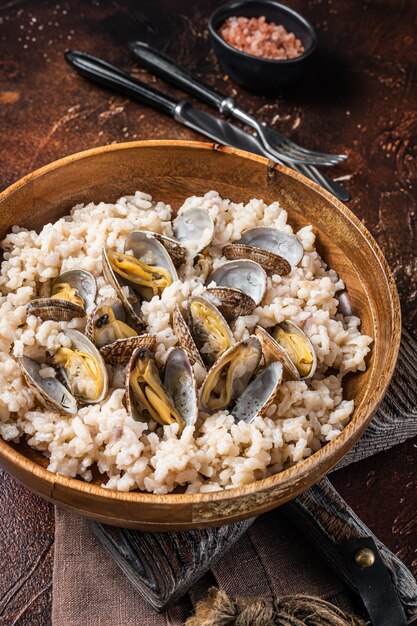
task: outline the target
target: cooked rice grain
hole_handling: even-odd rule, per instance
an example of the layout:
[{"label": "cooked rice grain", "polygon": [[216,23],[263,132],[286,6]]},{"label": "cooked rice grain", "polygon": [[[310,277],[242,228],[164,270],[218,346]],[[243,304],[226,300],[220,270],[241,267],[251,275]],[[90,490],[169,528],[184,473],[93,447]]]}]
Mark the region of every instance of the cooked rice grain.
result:
[{"label": "cooked rice grain", "polygon": [[[301,264],[288,275],[268,277],[268,291],[263,303],[249,316],[238,318],[232,331],[236,340],[248,337],[256,322],[268,329],[287,318],[302,326],[313,343],[318,359],[318,370],[311,381],[288,382],[282,385],[277,402],[264,418],[257,417],[251,424],[237,423],[227,410],[211,415],[200,414],[196,430],[186,427],[178,439],[176,425],[162,427],[135,422],[127,413],[123,401],[123,371],[119,368],[109,372],[111,385],[108,396],[101,404],[82,407],[76,416],[61,416],[39,408],[23,379],[17,359],[24,354],[39,359],[68,343],[65,332],[69,328],[84,329],[85,317],[66,322],[43,321],[26,313],[26,305],[34,297],[44,292],[50,280],[69,268],[83,268],[93,273],[97,280],[98,297],[112,297],[115,291],[103,280],[101,250],[104,243],[122,252],[126,234],[138,227],[172,236],[170,205],[153,201],[149,195],[139,192],[111,204],[104,203],[75,206],[70,216],[47,225],[38,233],[15,227],[2,243],[4,254],[0,280],[0,434],[7,441],[16,441],[25,436],[30,445],[49,458],[49,469],[60,474],[92,480],[91,466],[96,463],[106,487],[123,491],[138,489],[161,494],[170,492],[179,486],[185,487],[187,493],[204,492],[243,485],[280,471],[309,456],[340,434],[353,412],[353,401],[343,400],[342,378],[347,372],[363,370],[371,338],[360,333],[358,317],[344,317],[337,313],[337,293],[344,285],[334,271],[327,269],[314,247],[315,235],[310,225],[297,232],[305,251]],[[220,252],[225,244],[240,238],[242,231],[253,226],[272,226],[292,234],[286,213],[276,201],[270,205],[255,199],[246,204],[224,200],[212,190],[201,197],[189,197],[182,206],[201,206],[211,214],[215,223],[215,233],[210,251],[216,267],[225,261]],[[205,287],[189,260],[180,270],[180,279],[141,307],[149,331],[157,336],[156,360],[162,366],[169,349],[178,343],[170,324],[170,317],[176,303],[183,308],[189,297],[204,293]],[[199,365],[195,365],[196,380],[201,384],[204,373]]]}]

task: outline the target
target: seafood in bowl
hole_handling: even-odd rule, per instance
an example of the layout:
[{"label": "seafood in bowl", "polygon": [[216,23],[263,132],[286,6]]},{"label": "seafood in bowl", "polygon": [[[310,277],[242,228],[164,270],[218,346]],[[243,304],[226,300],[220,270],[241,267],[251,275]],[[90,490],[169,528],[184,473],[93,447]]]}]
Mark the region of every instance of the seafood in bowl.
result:
[{"label": "seafood in bowl", "polygon": [[364,369],[371,338],[359,332],[360,319],[338,313],[337,293],[344,288],[342,279],[325,265],[315,248],[314,230],[309,225],[294,233],[280,204],[252,200],[246,205],[221,198],[215,191],[187,198],[175,215],[170,206],[139,192],[110,204],[75,206],[70,216],[44,227],[40,233],[16,228],[3,241],[4,257],[0,278],[2,297],[0,303],[0,434],[10,442],[26,436],[29,445],[47,455],[50,471],[91,480],[95,464],[106,487],[126,491],[138,489],[161,494],[180,488],[191,494],[244,485],[298,463],[340,434],[354,410],[353,400],[343,399],[343,378],[346,373]]}]

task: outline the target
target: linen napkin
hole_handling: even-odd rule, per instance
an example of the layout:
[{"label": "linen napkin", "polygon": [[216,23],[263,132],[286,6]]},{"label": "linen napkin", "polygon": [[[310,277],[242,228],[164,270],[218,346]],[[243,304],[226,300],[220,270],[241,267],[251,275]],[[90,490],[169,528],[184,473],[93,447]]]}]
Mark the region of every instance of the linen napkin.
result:
[{"label": "linen napkin", "polygon": [[320,597],[346,610],[352,610],[351,602],[342,582],[334,576],[308,542],[290,523],[278,509],[259,517],[240,540],[227,553],[227,557],[218,562],[190,591],[163,614],[158,614],[142,599],[91,531],[86,520],[56,507],[56,535],[53,580],[53,626],[182,626],[198,601],[205,597],[210,587],[216,584],[229,595],[260,596],[270,599],[274,597],[299,593]]}]

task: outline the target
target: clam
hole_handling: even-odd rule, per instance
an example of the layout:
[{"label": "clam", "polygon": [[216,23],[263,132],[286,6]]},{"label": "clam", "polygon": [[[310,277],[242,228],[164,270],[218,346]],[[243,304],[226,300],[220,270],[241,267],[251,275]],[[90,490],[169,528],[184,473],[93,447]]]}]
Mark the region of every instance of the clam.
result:
[{"label": "clam", "polygon": [[197,347],[178,305],[175,305],[172,315],[172,324],[173,330],[178,339],[180,345],[185,351],[192,365],[195,363],[199,363],[204,370],[205,368],[204,364]]},{"label": "clam", "polygon": [[185,350],[181,348],[172,348],[169,353],[165,364],[164,383],[165,387],[173,401],[174,405],[185,425],[194,425],[198,416],[198,399],[196,383],[192,367]]},{"label": "clam", "polygon": [[256,416],[265,414],[267,410],[273,402],[283,379],[283,368],[282,364],[278,362],[274,362],[263,369],[260,372],[250,383],[237,400],[232,412],[237,421],[251,422]]},{"label": "clam", "polygon": [[261,302],[266,290],[266,274],[262,267],[254,261],[242,259],[243,260],[228,261],[212,272],[207,281],[207,285],[214,281],[217,287],[237,288],[247,294],[258,306]]},{"label": "clam", "polygon": [[198,276],[204,281],[206,281],[209,274],[212,268],[212,258],[209,254],[207,250],[199,253],[195,256],[194,263],[194,269],[198,271]]},{"label": "clam", "polygon": [[277,343],[287,354],[297,369],[301,380],[311,378],[315,373],[317,365],[317,358],[314,348],[306,334],[295,324],[289,321],[278,324],[273,330],[272,335]]},{"label": "clam", "polygon": [[301,260],[304,253],[304,249],[300,240],[294,235],[289,234],[272,227],[253,227],[243,232],[241,238],[237,243],[266,250],[279,256],[287,260],[292,267],[296,266]]},{"label": "clam", "polygon": [[125,253],[131,251],[134,257],[127,255],[122,259],[114,260],[113,269],[124,279],[131,283],[134,290],[138,292],[144,300],[150,300],[153,296],[161,294],[164,289],[178,279],[176,270],[170,255],[162,243],[156,239],[154,235],[147,231],[136,230],[129,233],[125,242]]},{"label": "clam", "polygon": [[229,326],[217,307],[208,300],[200,296],[190,297],[188,312],[190,330],[203,361],[208,365],[212,365],[233,343],[233,336]]},{"label": "clam", "polygon": [[20,365],[25,379],[29,387],[38,401],[47,409],[55,413],[73,415],[77,414],[77,403],[75,398],[61,382],[53,376],[43,377],[40,372],[44,366],[29,357],[23,356],[20,360]]},{"label": "clam", "polygon": [[264,361],[262,362],[267,366],[275,362],[281,362],[284,369],[284,380],[300,380],[300,375],[297,368],[283,347],[277,343],[270,333],[262,327],[256,325],[254,333],[261,343]]},{"label": "clam", "polygon": [[253,299],[240,289],[228,287],[217,287],[207,289],[203,296],[214,304],[219,310],[225,318],[227,320],[232,320],[239,316],[243,316],[250,315],[256,307],[256,303]]},{"label": "clam", "polygon": [[254,335],[247,339],[240,341],[228,349],[216,362],[209,371],[203,384],[201,392],[201,404],[203,409],[214,412],[215,411],[228,408],[231,404],[246,388],[251,378],[261,359],[262,353],[260,342]]},{"label": "clam", "polygon": [[69,388],[72,394],[76,399],[85,404],[90,404],[100,402],[106,396],[108,388],[108,378],[106,366],[100,353],[91,341],[81,333],[75,330],[66,330],[65,336],[71,340],[71,347],[60,347],[53,356],[53,362],[55,366],[59,367],[63,377]]},{"label": "clam", "polygon": [[86,311],[94,302],[96,295],[96,282],[94,277],[90,272],[80,269],[74,269],[64,272],[52,281],[50,297],[37,298],[28,303],[27,308],[27,314],[39,317],[43,320],[65,321],[69,321],[76,317],[82,317],[86,315]]},{"label": "clam", "polygon": [[172,399],[163,386],[155,362],[154,356],[148,349],[140,348],[133,352],[126,371],[126,402],[127,408],[133,418],[138,421],[147,422],[151,419],[162,425],[167,425],[175,423],[179,424],[179,434],[183,430],[184,423],[173,403]]},{"label": "clam", "polygon": [[117,298],[108,298],[100,301],[92,312],[88,317],[85,330],[85,334],[99,349],[119,339],[137,336],[137,331],[126,323],[126,314],[122,302]]},{"label": "clam", "polygon": [[114,272],[108,253],[109,249],[103,246],[102,256],[103,270],[104,278],[115,290],[128,316],[132,321],[135,326],[141,329],[144,325],[141,314],[141,301],[138,296],[133,290],[131,285],[127,281],[122,279],[119,275]]},{"label": "clam", "polygon": [[286,275],[290,273],[291,269],[290,263],[284,258],[270,251],[240,243],[233,244],[228,244],[223,248],[222,253],[228,260],[247,259],[254,261],[260,264],[263,269],[269,274],[273,274]]},{"label": "clam", "polygon": [[126,315],[121,301],[116,298],[102,300],[88,317],[85,334],[100,350],[100,352],[107,363],[111,365],[124,365],[128,362],[133,351],[139,347],[143,347],[153,350],[155,345],[156,337],[152,334],[143,334],[139,335],[137,331],[131,327],[126,322]]},{"label": "clam", "polygon": [[214,232],[214,222],[210,215],[206,210],[199,207],[190,207],[180,210],[174,222],[173,227],[174,237],[186,248],[196,254],[200,252],[210,245]]}]

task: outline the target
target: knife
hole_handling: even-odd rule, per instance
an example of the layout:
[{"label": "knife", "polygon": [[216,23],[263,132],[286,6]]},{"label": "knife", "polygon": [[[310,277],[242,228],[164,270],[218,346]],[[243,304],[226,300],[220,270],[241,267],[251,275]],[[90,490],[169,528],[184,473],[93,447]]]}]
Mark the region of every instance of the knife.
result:
[{"label": "knife", "polygon": [[[65,56],[66,61],[81,75],[105,87],[148,105],[170,116],[187,127],[206,136],[215,142],[247,151],[268,158],[274,162],[282,164],[277,158],[269,153],[261,144],[257,138],[250,135],[231,123],[212,115],[193,106],[185,100],[179,101],[132,77],[107,62],[92,55],[76,51],[66,51]],[[349,200],[349,195],[346,189],[312,166],[299,166],[293,165],[293,169],[305,175],[328,190],[334,195],[343,201]]]}]

